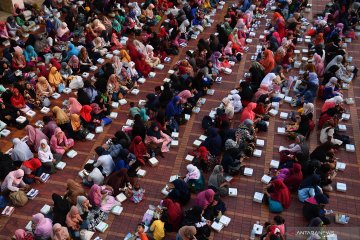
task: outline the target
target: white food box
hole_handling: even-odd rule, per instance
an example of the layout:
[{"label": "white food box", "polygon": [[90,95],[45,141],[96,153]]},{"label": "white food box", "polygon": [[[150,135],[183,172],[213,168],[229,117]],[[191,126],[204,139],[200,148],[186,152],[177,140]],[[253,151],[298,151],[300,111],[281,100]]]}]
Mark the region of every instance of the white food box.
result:
[{"label": "white food box", "polygon": [[277,129],[277,133],[283,135],[287,132],[286,131],[284,127],[278,127]]},{"label": "white food box", "polygon": [[262,203],[264,195],[264,194],[259,192],[255,192],[253,197],[253,201],[258,203]]},{"label": "white food box", "polygon": [[119,99],[119,104],[122,105],[128,104],[127,103],[126,99],[121,99],[120,101]]},{"label": "white food box", "polygon": [[296,54],[300,54],[300,50],[294,50],[295,55]]},{"label": "white food box", "polygon": [[235,62],[233,61],[229,61],[229,64],[232,66],[236,65],[235,64]]},{"label": "white food box", "polygon": [[127,119],[126,123],[124,124],[127,126],[132,126],[134,124],[134,120],[130,119]]},{"label": "white food box", "polygon": [[134,88],[136,89],[134,89],[130,92],[134,95],[138,95],[140,91],[141,90]]},{"label": "white food box", "polygon": [[224,71],[224,73],[229,75],[230,74],[232,73],[232,69],[228,68],[225,68]]},{"label": "white food box", "polygon": [[252,176],[253,174],[253,169],[251,168],[245,168],[244,171],[244,175],[247,176]]},{"label": "white food box", "polygon": [[257,139],[256,142],[256,146],[263,147],[264,147],[265,143],[265,140],[261,139]]},{"label": "white food box", "polygon": [[111,107],[114,108],[118,108],[119,106],[119,102],[112,102]]},{"label": "white food box", "polygon": [[33,117],[36,115],[36,112],[32,110],[30,110],[27,112],[26,113],[27,116],[32,118]]},{"label": "white food box", "polygon": [[256,33],[254,32],[250,32],[249,35],[251,37],[255,37],[256,35]]},{"label": "white food box", "polygon": [[221,223],[217,223],[219,222],[214,221],[211,226],[212,228],[213,229],[218,232],[219,232],[223,229],[224,225]]},{"label": "white food box", "polygon": [[178,146],[179,145],[179,141],[177,140],[172,140],[171,142],[171,146]]},{"label": "white food box", "polygon": [[153,78],[157,75],[156,74],[155,72],[151,72],[147,75],[151,78]]},{"label": "white food box", "polygon": [[66,88],[62,91],[66,94],[69,94],[73,91],[69,88]]},{"label": "white food box", "polygon": [[191,39],[197,39],[197,35],[193,34],[191,35]]},{"label": "white food box", "polygon": [[294,68],[300,68],[301,64],[301,62],[299,61],[295,61],[294,64]]},{"label": "white food box", "polygon": [[150,165],[153,167],[158,165],[159,163],[159,161],[154,157],[153,157],[148,160]]},{"label": "white food box", "polygon": [[85,138],[86,140],[90,141],[94,139],[95,135],[92,133],[88,133]]},{"label": "white food box", "polygon": [[216,115],[216,111],[215,110],[211,110],[209,114],[209,116],[213,119],[214,119]]},{"label": "white food box", "polygon": [[326,236],[326,240],[338,240],[337,234],[331,233],[333,234],[330,234]]},{"label": "white food box", "polygon": [[5,137],[7,137],[11,132],[11,131],[7,129],[2,129],[4,130],[0,131],[0,136]]},{"label": "white food box", "polygon": [[115,215],[120,215],[122,213],[123,209],[124,208],[118,205],[116,206],[114,206],[111,211],[111,213],[113,213]]},{"label": "white food box", "polygon": [[336,187],[337,191],[344,192],[346,192],[347,188],[347,185],[344,183],[337,182]]},{"label": "white food box", "polygon": [[116,200],[121,203],[125,201],[127,198],[124,193],[121,193],[116,196]]},{"label": "white food box", "polygon": [[106,61],[102,58],[99,58],[97,61],[98,63],[102,64]]},{"label": "white food box", "polygon": [[223,224],[226,228],[228,226],[231,221],[231,218],[228,217],[224,215],[222,215],[219,221],[222,225]]},{"label": "white food box", "polygon": [[352,98],[346,98],[345,100],[346,104],[350,105],[353,104],[354,104],[354,99]]},{"label": "white food box", "polygon": [[84,78],[85,78],[89,77],[89,73],[85,72],[82,74],[83,79]]},{"label": "white food box", "polygon": [[207,92],[208,95],[214,95],[215,91],[214,89],[208,89]]},{"label": "white food box", "polygon": [[341,162],[337,162],[336,165],[336,170],[340,171],[344,171],[346,167],[346,163]]},{"label": "white food box", "polygon": [[66,163],[61,161],[57,163],[59,164],[56,165],[56,169],[61,170],[62,170],[66,167]]},{"label": "white food box", "polygon": [[137,81],[138,83],[143,84],[147,81],[146,80],[145,78],[139,78]]},{"label": "white food box", "polygon": [[286,96],[285,95],[284,101],[287,103],[292,103],[292,97]]},{"label": "white food box", "polygon": [[20,70],[16,70],[15,72],[15,76],[21,76],[22,75],[22,71]]},{"label": "white food box", "polygon": [[57,99],[61,97],[62,96],[58,93],[54,93],[53,95],[52,93],[52,97],[55,99]]},{"label": "white food box", "polygon": [[78,154],[76,151],[72,149],[73,150],[68,151],[66,155],[68,156],[66,157],[73,158]]},{"label": "white food box", "polygon": [[308,49],[302,49],[303,54],[304,53],[308,53]]},{"label": "white food box", "polygon": [[201,112],[200,111],[200,107],[194,107],[192,110],[192,112],[197,113]]},{"label": "white food box", "polygon": [[119,55],[120,53],[120,51],[118,50],[114,50],[112,53],[115,55]]},{"label": "white food box", "polygon": [[255,149],[253,153],[253,156],[256,157],[261,157],[262,153],[262,150],[256,149]]},{"label": "white food box", "polygon": [[279,94],[276,94],[276,97],[283,99],[285,98],[285,95],[281,93],[277,93]]},{"label": "white food box", "polygon": [[168,69],[168,74],[170,74],[170,75],[175,73],[175,71],[171,69],[169,71]]},{"label": "white food box", "polygon": [[189,114],[185,114],[185,116],[184,116],[186,121],[190,120],[191,115]]},{"label": "white food box", "polygon": [[88,172],[84,169],[78,172],[78,176],[83,179],[88,175]]},{"label": "white food box", "polygon": [[116,112],[111,112],[109,116],[111,117],[109,118],[116,119],[118,115],[118,113]]},{"label": "white food box", "polygon": [[140,169],[137,171],[137,175],[140,177],[144,177],[146,174],[146,170]]},{"label": "white food box", "polygon": [[338,124],[338,127],[339,131],[346,131],[347,130],[346,125],[342,124]]},{"label": "white food box", "polygon": [[275,110],[278,110],[280,106],[279,102],[272,102],[271,105]]},{"label": "white food box", "polygon": [[193,143],[194,146],[199,147],[200,146],[202,142],[199,140],[195,140]]},{"label": "white food box", "polygon": [[102,221],[95,227],[96,230],[102,233],[104,233],[108,227],[108,224]]},{"label": "white food box", "polygon": [[252,43],[252,39],[251,38],[247,38],[246,41],[246,43]]},{"label": "white food box", "polygon": [[288,119],[288,113],[284,112],[281,112],[280,114],[280,118],[283,119]]},{"label": "white food box", "polygon": [[109,59],[113,58],[113,54],[106,54],[106,56],[104,56],[108,59]]},{"label": "white food box", "polygon": [[305,62],[309,61],[308,60],[308,58],[306,57],[302,57],[302,61]]},{"label": "white food box", "polygon": [[263,175],[262,179],[261,177],[261,182],[267,184],[269,184],[272,178],[269,176],[265,174],[266,175]]},{"label": "white food box", "polygon": [[271,109],[269,112],[270,115],[272,116],[276,116],[278,114],[278,110],[275,109]]},{"label": "white food box", "polygon": [[93,65],[94,66],[90,66],[90,69],[91,71],[95,71],[99,68],[97,66]]},{"label": "white food box", "polygon": [[3,46],[8,47],[6,46],[10,46],[10,41],[8,40],[4,41],[3,41],[2,45],[3,43]]},{"label": "white food box", "polygon": [[163,82],[169,82],[172,81],[168,78],[164,78]]},{"label": "white food box", "polygon": [[32,232],[32,221],[29,221],[25,227],[25,231],[26,230],[30,232]]},{"label": "white food box", "polygon": [[173,132],[172,131],[171,136],[173,139],[178,139],[179,135],[179,132]]},{"label": "white food box", "polygon": [[260,35],[259,38],[260,40],[264,40],[265,38],[265,36],[264,35]]},{"label": "white food box", "polygon": [[169,182],[173,182],[175,180],[179,178],[179,175],[173,175],[169,178]]},{"label": "white food box", "polygon": [[26,120],[27,119],[23,116],[18,116],[20,117],[16,118],[16,122],[20,123],[24,123]]},{"label": "white food box", "polygon": [[280,146],[279,148],[279,152],[286,150],[290,150],[289,149],[283,146]]},{"label": "white food box", "polygon": [[352,144],[346,144],[346,151],[351,152],[355,152],[355,146]]},{"label": "white food box", "polygon": [[40,209],[40,213],[44,214],[45,215],[49,213],[51,209],[51,208],[52,207],[47,204],[46,204]]},{"label": "white food box", "polygon": [[236,197],[238,193],[237,192],[237,188],[229,188],[228,190],[229,196],[234,197]]},{"label": "white food box", "polygon": [[95,133],[102,133],[104,130],[102,126],[99,126],[95,128]]},{"label": "white food box", "polygon": [[168,191],[168,185],[166,185],[161,191],[162,194],[166,196],[169,196],[167,195],[171,192]]},{"label": "white food box", "polygon": [[278,162],[280,161],[275,160],[271,160],[270,164],[270,168],[276,168],[277,169],[278,168],[280,163]]},{"label": "white food box", "polygon": [[253,229],[256,235],[262,235],[263,231],[263,226],[258,224],[254,224],[253,227]]},{"label": "white food box", "polygon": [[192,162],[194,158],[194,156],[188,154],[185,158],[186,161]]},{"label": "white food box", "polygon": [[199,140],[204,141],[207,139],[207,136],[203,135],[200,135]]},{"label": "white food box", "polygon": [[41,113],[46,114],[50,112],[50,108],[44,107],[40,110]]}]

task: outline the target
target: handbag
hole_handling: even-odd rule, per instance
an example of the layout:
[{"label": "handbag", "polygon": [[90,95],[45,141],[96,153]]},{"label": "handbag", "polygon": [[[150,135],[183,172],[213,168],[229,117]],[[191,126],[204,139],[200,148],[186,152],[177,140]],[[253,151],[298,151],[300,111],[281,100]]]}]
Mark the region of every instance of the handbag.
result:
[{"label": "handbag", "polygon": [[28,202],[28,198],[25,192],[23,191],[19,191],[15,192],[11,192],[9,195],[9,199],[12,204],[16,207],[20,207],[24,206]]}]

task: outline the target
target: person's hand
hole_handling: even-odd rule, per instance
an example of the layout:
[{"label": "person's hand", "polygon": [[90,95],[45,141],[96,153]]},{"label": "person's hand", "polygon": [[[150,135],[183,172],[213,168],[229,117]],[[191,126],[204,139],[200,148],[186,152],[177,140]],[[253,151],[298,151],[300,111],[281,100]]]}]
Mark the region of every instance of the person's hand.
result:
[{"label": "person's hand", "polygon": [[210,226],[211,226],[211,222],[212,223],[210,220],[206,220],[206,224]]},{"label": "person's hand", "polygon": [[57,161],[54,159],[51,161],[54,163]]}]

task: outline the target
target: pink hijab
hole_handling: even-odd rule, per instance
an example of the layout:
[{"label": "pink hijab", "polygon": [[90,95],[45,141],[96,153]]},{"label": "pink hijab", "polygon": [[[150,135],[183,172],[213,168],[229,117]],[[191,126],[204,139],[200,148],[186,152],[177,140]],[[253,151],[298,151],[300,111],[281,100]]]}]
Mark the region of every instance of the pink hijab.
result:
[{"label": "pink hijab", "polygon": [[41,129],[35,128],[31,125],[27,125],[25,128],[26,132],[27,137],[28,135],[27,145],[35,147],[32,149],[36,149],[37,150],[40,146],[40,144],[41,140],[46,139],[44,140],[48,141],[48,137],[40,130]]},{"label": "pink hijab", "polygon": [[195,201],[195,205],[201,207],[202,209],[206,209],[214,200],[215,192],[211,189],[207,189],[197,194]]},{"label": "pink hijab", "polygon": [[15,239],[18,240],[24,240],[27,236],[27,234],[25,230],[21,229],[17,229],[15,232]]},{"label": "pink hijab", "polygon": [[115,46],[119,48],[123,48],[123,46],[119,40],[118,39],[117,35],[114,33],[112,33],[111,41]]},{"label": "pink hijab", "polygon": [[224,49],[224,54],[227,55],[232,55],[233,54],[232,49],[232,43],[230,40],[227,44],[227,45]]},{"label": "pink hijab", "polygon": [[57,30],[57,36],[61,38],[65,33],[69,31],[69,30],[66,23],[64,22],[62,22],[62,23],[58,29]]},{"label": "pink hijab", "polygon": [[319,77],[322,77],[324,73],[324,70],[325,68],[323,59],[319,56],[321,55],[315,54],[314,56],[315,66],[316,72]]},{"label": "pink hijab", "polygon": [[44,238],[49,238],[51,237],[53,232],[52,229],[52,222],[49,218],[45,218],[43,214],[42,213],[38,213],[34,215],[33,214],[32,221],[36,226],[34,234],[37,236]]},{"label": "pink hijab", "polygon": [[182,91],[176,96],[180,97],[180,100],[182,104],[186,103],[188,98],[192,97],[192,93],[188,90],[184,90]]},{"label": "pink hijab", "polygon": [[92,205],[96,207],[100,207],[102,202],[102,200],[101,187],[99,185],[95,184],[91,187],[91,188],[88,194],[88,198],[91,204]]},{"label": "pink hijab", "polygon": [[72,114],[79,114],[81,109],[82,109],[82,105],[78,102],[78,100],[73,97],[70,97],[69,100],[69,105],[68,109],[71,115]]}]

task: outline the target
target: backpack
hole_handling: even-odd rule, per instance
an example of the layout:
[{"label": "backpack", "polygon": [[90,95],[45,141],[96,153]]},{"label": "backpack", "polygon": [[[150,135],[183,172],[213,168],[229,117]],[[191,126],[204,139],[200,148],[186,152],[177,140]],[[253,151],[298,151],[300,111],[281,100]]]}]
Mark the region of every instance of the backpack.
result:
[{"label": "backpack", "polygon": [[16,207],[20,207],[25,206],[28,201],[28,198],[25,192],[23,191],[19,191],[15,192],[11,192],[9,195],[9,199],[12,204]]}]

